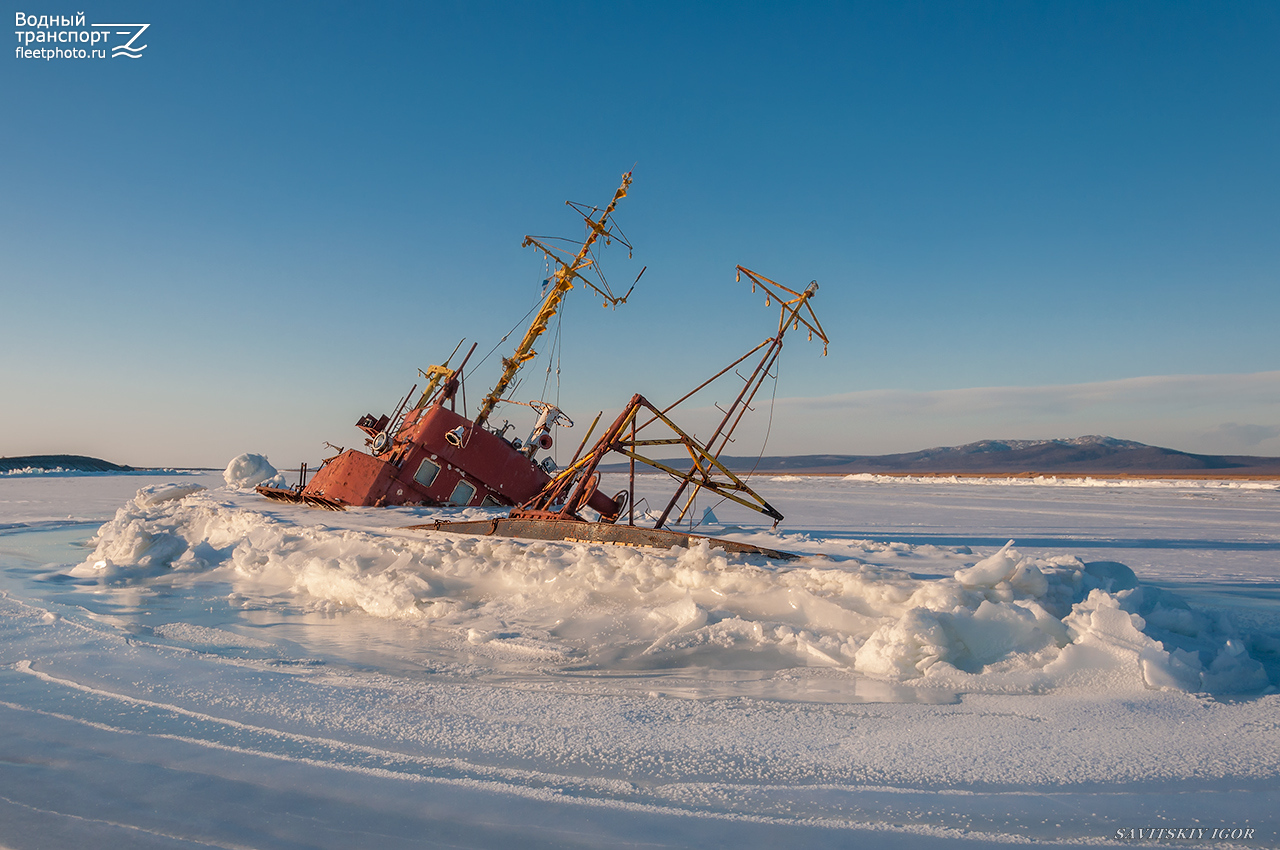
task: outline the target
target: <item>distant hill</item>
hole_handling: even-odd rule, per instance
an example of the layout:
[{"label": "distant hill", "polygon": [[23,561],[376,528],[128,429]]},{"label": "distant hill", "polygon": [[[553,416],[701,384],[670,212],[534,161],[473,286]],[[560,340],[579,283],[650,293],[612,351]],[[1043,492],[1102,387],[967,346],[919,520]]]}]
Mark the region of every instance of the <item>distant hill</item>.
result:
[{"label": "distant hill", "polygon": [[6,457],[0,458],[0,474],[25,469],[52,471],[85,472],[121,472],[134,471],[132,467],[120,465],[96,458],[76,455],[40,455],[38,456]]},{"label": "distant hill", "polygon": [[[986,440],[955,447],[937,447],[915,452],[873,456],[849,455],[770,456],[761,458],[722,456],[721,461],[734,471],[751,471],[842,474],[867,473],[963,474],[1165,474],[1280,475],[1280,457],[1200,455],[1104,436],[1093,435],[1067,439],[1041,440]],[[627,464],[608,464],[606,471],[625,471]],[[675,465],[687,464],[687,459]]]}]

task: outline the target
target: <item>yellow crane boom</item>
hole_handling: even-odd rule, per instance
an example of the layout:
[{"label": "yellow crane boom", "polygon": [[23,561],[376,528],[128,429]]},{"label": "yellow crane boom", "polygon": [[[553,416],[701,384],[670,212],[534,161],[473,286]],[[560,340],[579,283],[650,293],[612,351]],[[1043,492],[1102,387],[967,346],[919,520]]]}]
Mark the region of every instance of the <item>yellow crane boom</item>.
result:
[{"label": "yellow crane boom", "polygon": [[490,393],[484,398],[474,422],[479,426],[484,423],[524,363],[536,356],[533,346],[538,337],[545,331],[550,320],[555,316],[566,293],[573,288],[574,278],[580,279],[606,298],[606,304],[625,303],[626,296],[619,298],[601,290],[592,282],[581,277],[580,272],[594,263],[588,255],[592,246],[600,236],[610,237],[608,219],[621,199],[625,197],[632,180],[631,171],[623,175],[621,184],[598,219],[593,219],[589,213],[583,215],[589,230],[587,237],[571,261],[565,262],[551,249],[533,237],[527,235],[521,247],[535,245],[558,264],[553,274],[555,285],[551,288],[527,331],[511,356],[502,358],[503,371]]}]

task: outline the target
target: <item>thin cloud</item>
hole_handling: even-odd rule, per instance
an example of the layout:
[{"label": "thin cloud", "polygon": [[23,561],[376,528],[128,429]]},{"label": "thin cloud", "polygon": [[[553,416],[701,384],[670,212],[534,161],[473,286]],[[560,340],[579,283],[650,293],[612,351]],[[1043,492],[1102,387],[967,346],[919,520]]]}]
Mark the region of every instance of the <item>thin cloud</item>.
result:
[{"label": "thin cloud", "polygon": [[1280,437],[1280,426],[1268,426],[1253,424],[1240,424],[1233,422],[1226,422],[1219,425],[1202,435],[1199,439],[1206,444],[1219,445],[1241,452],[1255,451],[1274,438]]},{"label": "thin cloud", "polygon": [[[819,397],[778,399],[772,412],[757,399],[756,412],[744,418],[725,452],[736,456],[815,454],[883,454],[957,445],[984,439],[1048,439],[1100,434],[1204,454],[1256,454],[1280,457],[1280,371],[1241,374],[1149,376],[1092,383],[1030,387],[985,387],[928,391],[872,390]],[[686,429],[706,439],[723,418],[722,410],[709,406],[678,411],[677,421]]]},{"label": "thin cloud", "polygon": [[1103,405],[1168,405],[1181,407],[1208,405],[1226,400],[1241,401],[1263,398],[1280,399],[1280,371],[1247,374],[1151,376],[1090,383],[1028,387],[991,387],[920,391],[896,390],[871,390],[820,397],[780,399],[778,403],[789,407],[814,410],[867,409],[893,413],[933,412],[938,413],[969,413],[1023,411],[1042,413],[1072,413]]},{"label": "thin cloud", "polygon": [[1280,371],[1241,374],[1149,376],[1089,383],[1025,387],[984,387],[927,391],[871,390],[819,397],[778,399],[769,453],[796,453],[799,445],[807,452],[887,453],[994,438],[1054,438],[1099,433],[1203,453],[1280,453]]}]

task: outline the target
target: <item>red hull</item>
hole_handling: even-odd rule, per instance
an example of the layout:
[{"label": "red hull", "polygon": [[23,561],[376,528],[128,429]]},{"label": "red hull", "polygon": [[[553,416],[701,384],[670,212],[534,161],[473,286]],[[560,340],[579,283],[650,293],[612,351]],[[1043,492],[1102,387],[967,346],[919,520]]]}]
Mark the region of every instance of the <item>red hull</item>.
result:
[{"label": "red hull", "polygon": [[[377,457],[351,448],[322,466],[300,494],[303,498],[314,497],[349,506],[428,505],[479,505],[508,506],[521,503],[541,492],[551,477],[536,463],[499,436],[444,407],[436,404],[410,413],[391,446]],[[459,446],[448,441],[445,434],[463,428]]]}]

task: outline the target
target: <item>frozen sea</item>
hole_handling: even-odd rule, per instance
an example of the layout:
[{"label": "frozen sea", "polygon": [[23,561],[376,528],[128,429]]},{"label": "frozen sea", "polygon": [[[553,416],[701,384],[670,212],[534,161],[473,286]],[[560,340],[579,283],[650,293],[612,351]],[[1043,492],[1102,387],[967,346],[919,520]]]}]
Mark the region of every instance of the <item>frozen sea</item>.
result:
[{"label": "frozen sea", "polygon": [[[1011,844],[1280,847],[1280,489],[1273,483],[756,477],[754,486],[788,517],[776,530],[716,503],[699,530],[802,554],[785,564],[703,548],[670,551],[468,537],[403,529],[434,518],[479,516],[474,510],[364,509],[332,514],[264,501],[251,491],[225,487],[221,474],[0,476],[0,847],[284,848],[421,847],[981,847]],[[642,488],[657,503],[663,479],[643,477]]]}]

